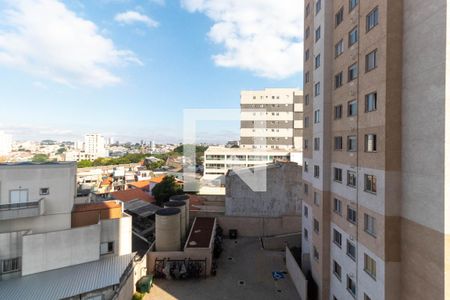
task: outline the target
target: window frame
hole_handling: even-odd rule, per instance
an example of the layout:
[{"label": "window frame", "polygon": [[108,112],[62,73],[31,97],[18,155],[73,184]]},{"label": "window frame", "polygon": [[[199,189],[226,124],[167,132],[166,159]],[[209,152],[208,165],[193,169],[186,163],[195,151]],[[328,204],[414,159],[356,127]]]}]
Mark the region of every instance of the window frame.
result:
[{"label": "window frame", "polygon": [[335,58],[337,58],[343,54],[344,50],[344,46],[343,39],[340,40],[340,41],[335,44]]},{"label": "window frame", "polygon": [[333,229],[333,243],[340,248],[342,248],[342,235],[339,231],[334,228]]},{"label": "window frame", "polygon": [[336,198],[333,198],[333,212],[341,216],[342,216],[342,201]]},{"label": "window frame", "polygon": [[342,170],[343,169],[334,167],[333,170],[333,181],[337,182],[342,183]]},{"label": "window frame", "polygon": [[[377,134],[371,133],[369,133],[364,135],[364,151],[367,153],[376,153],[377,151]],[[369,142],[371,136],[372,138],[372,149],[369,149]]]},{"label": "window frame", "polygon": [[354,63],[348,67],[348,76],[347,81],[349,82],[353,81],[357,79],[359,75],[358,74],[358,67],[357,63]]},{"label": "window frame", "polygon": [[372,194],[376,194],[377,192],[377,179],[376,175],[368,174],[364,174],[364,191]]},{"label": "window frame", "polygon": [[[335,136],[334,139],[334,150],[337,151],[342,151],[343,149],[343,137],[341,136]],[[341,141],[340,142],[338,145],[337,141]],[[340,147],[338,148],[337,146],[339,145]]]},{"label": "window frame", "polygon": [[[359,38],[359,33],[358,26],[355,26],[349,31],[348,36],[348,46],[349,48],[358,42]],[[355,38],[353,42],[352,37],[356,37]],[[354,34],[356,35],[353,35]]]},{"label": "window frame", "polygon": [[[378,98],[377,93],[376,91],[369,93],[365,95],[365,111],[366,113],[376,111],[377,109],[377,102]],[[372,100],[374,104],[374,105],[369,106],[369,101],[370,99],[374,99]],[[371,108],[374,107],[374,109],[370,109],[369,111],[369,108]]]},{"label": "window frame", "polygon": [[[357,214],[356,210],[351,207],[348,204],[347,209],[347,221],[348,221],[353,224],[356,225],[357,223]],[[350,217],[353,216],[354,216],[354,219]],[[353,213],[350,213],[351,212]]]},{"label": "window frame", "polygon": [[[366,33],[367,33],[377,26],[379,23],[379,10],[377,5],[376,7],[371,10],[366,16]],[[371,21],[373,21],[373,24],[371,24]],[[370,26],[371,25],[373,26]]]},{"label": "window frame", "polygon": [[[355,244],[354,244],[347,239],[346,246],[346,255],[354,261],[356,261],[356,248]],[[348,250],[353,248],[354,254],[350,253],[352,252]]]},{"label": "window frame", "polygon": [[[376,69],[377,67],[377,53],[378,49],[374,49],[374,50],[368,53],[365,58],[365,72],[367,73]],[[373,65],[371,68],[369,65],[371,55],[373,55]]]},{"label": "window frame", "polygon": [[[347,136],[347,152],[357,152],[357,136],[355,135],[351,135]],[[354,147],[351,146],[355,145],[354,146]]]},{"label": "window frame", "polygon": [[364,253],[364,266],[363,268],[366,273],[367,274],[374,280],[376,281],[376,261],[366,253]]},{"label": "window frame", "polygon": [[364,213],[364,231],[368,234],[374,237],[377,237],[376,222],[376,218],[366,213]]},{"label": "window frame", "polygon": [[[353,117],[357,116],[358,112],[358,104],[356,99],[354,99],[347,102],[347,117]],[[354,106],[354,111],[353,109]]]}]

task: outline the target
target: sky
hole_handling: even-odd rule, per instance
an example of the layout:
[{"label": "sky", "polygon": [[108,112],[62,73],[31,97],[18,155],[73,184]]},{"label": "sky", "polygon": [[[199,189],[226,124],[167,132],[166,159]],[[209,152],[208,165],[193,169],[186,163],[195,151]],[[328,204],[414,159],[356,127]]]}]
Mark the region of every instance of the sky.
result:
[{"label": "sky", "polygon": [[[277,87],[302,88],[303,6],[299,0],[88,0],[0,0],[0,130],[13,135],[15,140],[39,139],[78,140],[86,133],[96,132],[120,141],[132,141],[181,142],[183,130],[183,110],[191,109],[239,108],[239,91]],[[197,133],[199,142],[218,143],[239,138],[239,122],[199,121]]]}]

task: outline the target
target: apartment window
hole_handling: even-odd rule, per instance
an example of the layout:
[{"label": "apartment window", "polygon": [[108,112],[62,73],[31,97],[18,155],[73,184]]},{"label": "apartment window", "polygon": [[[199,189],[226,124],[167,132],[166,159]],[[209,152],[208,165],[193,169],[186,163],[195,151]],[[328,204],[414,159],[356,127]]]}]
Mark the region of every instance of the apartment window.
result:
[{"label": "apartment window", "polygon": [[356,63],[352,65],[348,68],[348,82],[352,81],[356,79],[358,75],[358,68]]},{"label": "apartment window", "polygon": [[305,36],[305,40],[308,39],[308,38],[310,34],[310,27],[307,27],[305,31],[305,35],[303,36]]},{"label": "apartment window", "polygon": [[315,58],[315,69],[319,68],[320,66],[321,61],[321,57],[319,53]]},{"label": "apartment window", "polygon": [[349,205],[347,208],[347,220],[352,223],[355,224],[356,224],[357,220],[356,210],[352,208]]},{"label": "apartment window", "polygon": [[314,218],[313,225],[314,231],[317,233],[319,233],[319,222],[315,219]]},{"label": "apartment window", "polygon": [[342,136],[338,136],[334,137],[334,150],[342,150],[343,147]]},{"label": "apartment window", "polygon": [[356,284],[347,274],[347,289],[350,294],[354,297],[356,297]]},{"label": "apartment window", "polygon": [[375,7],[366,17],[366,31],[369,31],[377,25],[378,25],[378,7]]},{"label": "apartment window", "polygon": [[356,172],[352,171],[347,171],[347,186],[352,187],[356,187],[356,183],[357,179],[356,176]]},{"label": "apartment window", "polygon": [[304,169],[305,173],[308,173],[308,164],[305,160],[304,165]]},{"label": "apartment window", "polygon": [[304,81],[305,79],[305,84],[310,82],[310,74],[308,70],[305,74],[305,78]]},{"label": "apartment window", "polygon": [[358,0],[349,0],[349,11],[351,11],[357,6],[358,2]]},{"label": "apartment window", "polygon": [[320,40],[321,34],[321,27],[319,26],[315,31],[315,42],[318,42],[319,38]]},{"label": "apartment window", "polygon": [[368,94],[365,97],[365,112],[371,112],[376,110],[377,108],[377,93],[375,92]]},{"label": "apartment window", "polygon": [[304,119],[304,127],[307,128],[309,127],[309,117],[306,116]]},{"label": "apartment window", "polygon": [[319,253],[316,247],[314,245],[313,250],[313,256],[316,261],[320,260],[319,259]]},{"label": "apartment window", "polygon": [[315,139],[314,137],[314,149],[315,151],[319,151],[320,149],[320,138],[316,137]]},{"label": "apartment window", "polygon": [[304,139],[304,149],[307,150],[308,148],[308,139]]},{"label": "apartment window", "polygon": [[304,58],[305,62],[309,60],[309,53],[310,53],[308,48],[305,52]]},{"label": "apartment window", "polygon": [[314,176],[315,178],[319,178],[320,174],[320,170],[319,166],[315,165],[314,168]]},{"label": "apartment window", "polygon": [[319,96],[320,94],[320,82],[317,82],[314,87],[314,94],[315,96]]},{"label": "apartment window", "polygon": [[333,261],[333,273],[340,281],[341,279],[341,270],[342,270],[340,265],[334,260]]},{"label": "apartment window", "polygon": [[320,110],[315,110],[314,113],[314,122],[315,124],[320,123]]},{"label": "apartment window", "polygon": [[335,89],[336,89],[342,86],[343,84],[343,72],[341,72],[335,75]]},{"label": "apartment window", "polygon": [[308,184],[304,184],[304,194],[306,194],[307,196],[308,192]]},{"label": "apartment window", "polygon": [[359,28],[355,27],[349,32],[348,40],[349,38],[349,43],[348,41],[349,47],[356,43],[358,40],[358,29]]},{"label": "apartment window", "polygon": [[366,72],[368,72],[376,68],[377,66],[377,49],[374,50],[366,55]]},{"label": "apartment window", "polygon": [[114,249],[114,242],[105,242],[100,244],[100,255],[103,255],[113,253]]},{"label": "apartment window", "polygon": [[10,202],[11,204],[20,203],[24,203],[28,202],[28,190],[11,190],[9,191],[10,197]]},{"label": "apartment window", "polygon": [[342,245],[342,234],[335,229],[333,229],[333,241],[340,249]]},{"label": "apartment window", "polygon": [[347,113],[348,117],[356,116],[357,114],[357,101],[355,100],[351,100],[353,101],[349,101],[347,105]]},{"label": "apartment window", "polygon": [[316,192],[314,192],[314,196],[313,199],[314,203],[316,206],[320,206],[320,198],[318,193]]},{"label": "apartment window", "polygon": [[1,273],[9,273],[16,272],[20,271],[21,267],[20,263],[21,263],[20,257],[17,257],[15,258],[3,260],[1,265],[2,267]]},{"label": "apartment window", "polygon": [[365,213],[364,216],[364,230],[369,234],[375,237],[376,235],[376,219],[373,217]]},{"label": "apartment window", "polygon": [[321,0],[317,0],[315,6],[316,15],[317,15],[321,8]]},{"label": "apartment window", "polygon": [[357,149],[357,140],[355,135],[352,135],[347,137],[347,151],[350,152],[355,152]]},{"label": "apartment window", "polygon": [[48,187],[46,188],[40,188],[39,193],[39,195],[49,195],[50,193],[50,191]]},{"label": "apartment window", "polygon": [[351,258],[354,260],[355,260],[356,256],[356,249],[355,245],[348,240],[347,239],[346,248],[346,254]]},{"label": "apartment window", "polygon": [[366,192],[375,193],[376,193],[376,176],[374,175],[369,175],[365,174],[364,177],[365,185],[364,183],[364,188]]},{"label": "apartment window", "polygon": [[306,206],[304,206],[304,215],[307,219],[308,215],[308,207]]},{"label": "apartment window", "polygon": [[374,279],[376,279],[376,261],[370,257],[370,256],[365,253],[364,256],[364,271],[368,274]]},{"label": "apartment window", "polygon": [[334,108],[334,118],[335,120],[343,118],[342,117],[342,105],[336,105]]},{"label": "apartment window", "polygon": [[334,198],[333,201],[333,211],[338,214],[341,215],[342,213],[342,204],[341,200],[340,200],[336,198]]},{"label": "apartment window", "polygon": [[342,6],[341,9],[336,13],[335,18],[335,25],[336,27],[342,23],[344,18],[344,9]]},{"label": "apartment window", "polygon": [[335,57],[336,57],[340,56],[343,52],[344,51],[344,47],[343,40],[340,40],[335,46]]},{"label": "apartment window", "polygon": [[304,229],[304,239],[307,240],[308,240],[308,231],[305,227]]},{"label": "apartment window", "polygon": [[366,134],[365,137],[365,152],[376,152],[377,150],[377,138],[376,134]]},{"label": "apartment window", "polygon": [[342,169],[338,168],[334,168],[334,181],[341,182],[342,182]]},{"label": "apartment window", "polygon": [[305,106],[309,104],[309,94],[308,94],[304,96],[304,102]]},{"label": "apartment window", "polygon": [[306,6],[305,11],[305,17],[308,17],[310,13],[310,5],[309,2]]}]

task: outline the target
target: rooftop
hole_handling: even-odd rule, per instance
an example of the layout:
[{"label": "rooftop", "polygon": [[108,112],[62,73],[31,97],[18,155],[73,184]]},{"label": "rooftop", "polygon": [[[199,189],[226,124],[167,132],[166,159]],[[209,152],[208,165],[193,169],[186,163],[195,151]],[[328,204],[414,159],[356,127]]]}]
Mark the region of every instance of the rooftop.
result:
[{"label": "rooftop", "polygon": [[114,199],[121,200],[125,202],[127,202],[133,200],[142,200],[151,203],[155,202],[155,200],[153,196],[152,196],[140,189],[128,189],[128,190],[112,192],[111,195]]},{"label": "rooftop", "polygon": [[209,248],[210,244],[213,233],[215,222],[215,218],[201,217],[196,217],[192,226],[191,231],[186,244],[186,248]]},{"label": "rooftop", "polygon": [[94,211],[106,209],[120,208],[122,207],[122,203],[118,201],[112,200],[108,201],[105,201],[93,203],[79,204],[75,204],[73,208],[73,212],[79,212]]},{"label": "rooftop", "polygon": [[228,148],[224,147],[210,146],[205,152],[205,154],[209,155],[214,154],[237,154],[237,155],[241,154],[245,154],[270,155],[288,155],[291,151],[279,149],[261,149],[239,148]]},{"label": "rooftop", "polygon": [[125,255],[108,257],[96,261],[63,268],[25,276],[19,278],[2,281],[0,281],[0,299],[29,299],[40,300],[59,299],[71,297],[88,292],[119,284],[121,276],[133,258],[134,253]]},{"label": "rooftop", "polygon": [[126,202],[124,205],[124,209],[129,212],[133,214],[137,215],[141,217],[147,217],[156,213],[159,209],[160,211],[161,207],[141,200],[131,200],[133,201]]},{"label": "rooftop", "polygon": [[129,186],[133,186],[133,187],[141,189],[145,188],[149,186],[150,180],[143,180],[139,181],[128,183]]}]

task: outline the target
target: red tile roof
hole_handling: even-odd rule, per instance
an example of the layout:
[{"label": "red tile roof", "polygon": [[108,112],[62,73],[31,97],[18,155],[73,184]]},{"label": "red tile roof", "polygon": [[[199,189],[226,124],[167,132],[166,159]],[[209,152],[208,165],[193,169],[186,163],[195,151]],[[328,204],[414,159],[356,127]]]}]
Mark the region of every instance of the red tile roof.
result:
[{"label": "red tile roof", "polygon": [[133,186],[133,187],[141,189],[146,188],[149,186],[150,180],[140,180],[142,181],[138,181],[130,183],[127,185]]},{"label": "red tile roof", "polygon": [[75,204],[73,208],[73,212],[82,212],[100,210],[104,209],[121,208],[122,204],[119,202],[113,200],[111,201],[105,201],[93,203],[79,204]]},{"label": "red tile roof", "polygon": [[126,202],[137,199],[145,201],[151,203],[155,202],[155,201],[154,197],[145,192],[140,189],[128,189],[128,190],[112,192],[111,195],[114,199],[122,200],[122,201]]}]

